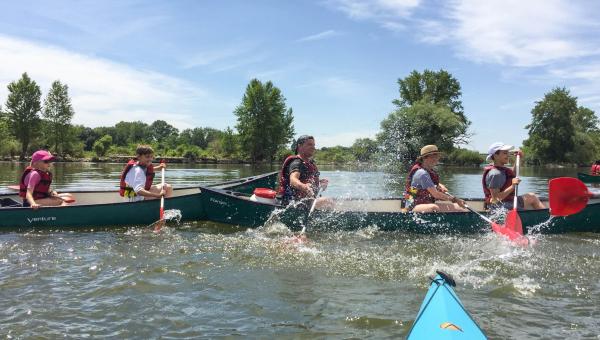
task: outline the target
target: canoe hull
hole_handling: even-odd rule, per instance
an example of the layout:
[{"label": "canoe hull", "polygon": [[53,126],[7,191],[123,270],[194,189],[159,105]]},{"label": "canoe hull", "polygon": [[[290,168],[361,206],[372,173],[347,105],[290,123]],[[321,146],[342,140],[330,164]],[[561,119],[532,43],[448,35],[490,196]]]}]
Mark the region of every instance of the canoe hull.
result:
[{"label": "canoe hull", "polygon": [[[159,200],[148,200],[137,202],[123,202],[116,191],[75,191],[76,204],[67,206],[55,207],[44,207],[34,210],[30,208],[14,207],[6,207],[0,208],[0,228],[5,230],[24,229],[44,229],[56,227],[79,228],[83,227],[87,228],[132,225],[143,226],[148,225],[159,220]],[[174,189],[174,197],[165,199],[165,210],[175,209],[181,212],[181,221],[205,220],[205,210],[202,206],[202,190],[198,187]],[[224,189],[234,189],[250,193],[257,187],[274,187],[277,176],[276,172],[215,184],[209,187]],[[12,200],[20,202],[20,198],[14,194],[0,194],[0,200],[5,201]]]},{"label": "canoe hull", "polygon": [[596,176],[584,173],[578,173],[577,176],[581,181],[588,183],[600,183],[600,176]]},{"label": "canoe hull", "polygon": [[[491,226],[474,213],[466,212],[418,214],[401,212],[399,199],[382,199],[368,201],[354,200],[339,200],[335,203],[341,209],[327,210],[315,210],[310,218],[311,225],[320,230],[354,230],[370,226],[375,226],[382,231],[399,231],[423,234],[444,234],[477,233],[491,231]],[[258,227],[275,218],[294,230],[302,227],[307,217],[308,210],[250,201],[246,195],[228,190],[218,190],[205,188],[202,197],[207,219],[212,221],[252,228]],[[593,200],[581,213],[565,217],[550,218],[548,209],[519,211],[525,233],[534,233],[553,234],[571,232],[600,232],[600,200]],[[385,207],[375,211],[369,211],[370,204],[376,207]],[[471,202],[472,206],[478,203]]]}]

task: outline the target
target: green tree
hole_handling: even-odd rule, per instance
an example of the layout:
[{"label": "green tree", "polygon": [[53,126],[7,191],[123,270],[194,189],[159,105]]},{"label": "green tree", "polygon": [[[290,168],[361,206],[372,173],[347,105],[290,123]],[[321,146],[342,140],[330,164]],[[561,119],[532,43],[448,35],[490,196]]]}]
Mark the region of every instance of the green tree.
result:
[{"label": "green tree", "polygon": [[233,131],[230,127],[227,127],[227,128],[223,134],[220,139],[223,152],[225,156],[230,157],[236,154],[238,149],[237,138]]},{"label": "green tree", "polygon": [[150,141],[152,138],[149,125],[145,123],[140,121],[136,121],[130,122],[121,121],[115,125],[115,134],[114,138],[113,143],[119,146],[125,146],[131,143],[140,143]]},{"label": "green tree", "polygon": [[7,98],[5,112],[11,132],[21,144],[21,151],[20,158],[24,159],[31,141],[35,135],[40,121],[39,113],[41,108],[41,91],[37,83],[28,77],[27,73],[23,73],[22,77],[17,81],[11,82],[8,86],[9,93]]},{"label": "green tree", "polygon": [[104,136],[96,141],[93,146],[93,149],[97,156],[104,156],[109,149],[112,144],[113,138],[112,140],[112,136],[108,135],[104,135]]},{"label": "green tree", "polygon": [[582,110],[578,113],[578,109],[576,97],[571,96],[568,90],[564,88],[555,88],[544,96],[542,101],[536,102],[536,106],[532,110],[532,120],[530,124],[525,127],[529,130],[529,138],[523,142],[533,154],[532,157],[538,159],[543,162],[570,162],[569,155],[573,155],[575,145],[574,139],[578,123],[574,123],[574,119],[578,114],[582,117],[588,117],[588,111]]},{"label": "green tree", "polygon": [[460,97],[462,96],[460,83],[451,74],[444,70],[436,71],[426,70],[423,73],[413,70],[410,75],[403,79],[398,79],[400,98],[392,102],[400,108],[411,106],[418,102],[425,100],[431,103],[446,106],[464,122],[462,123],[471,124],[465,117]]},{"label": "green tree", "polygon": [[163,120],[156,120],[151,124],[149,128],[151,136],[155,141],[160,143],[172,136],[178,136],[179,132],[178,129]]},{"label": "green tree", "polygon": [[[52,84],[44,103],[43,117],[47,120],[49,129],[47,136],[48,142],[54,146],[54,151],[58,153],[63,152],[67,145],[73,142],[73,138],[67,138],[70,137],[71,120],[74,113],[68,93],[68,86],[56,80]],[[61,148],[59,151],[59,144]]]},{"label": "green tree", "polygon": [[83,143],[83,147],[85,151],[92,151],[95,141],[99,139],[101,135],[94,129],[81,125],[77,125],[74,127],[77,132],[76,134],[78,139]]},{"label": "green tree", "polygon": [[381,124],[381,129],[377,136],[378,143],[381,147],[381,154],[386,165],[396,167],[401,163],[412,163],[418,155],[422,146],[429,144],[436,144],[441,150],[448,151],[453,149],[454,145],[465,143],[467,138],[467,126],[461,118],[450,110],[448,106],[434,104],[427,100],[421,100],[410,106],[401,108],[391,113]]},{"label": "green tree", "polygon": [[376,141],[369,138],[361,138],[356,140],[351,147],[352,152],[356,160],[363,162],[368,162],[372,160],[378,149],[378,145]]},{"label": "green tree", "polygon": [[294,134],[293,123],[293,113],[291,108],[286,108],[285,99],[280,90],[269,81],[264,84],[256,79],[252,79],[247,87],[241,103],[234,111],[238,122],[236,126],[239,136],[241,149],[253,162],[264,161],[272,161],[281,147],[290,142]]}]

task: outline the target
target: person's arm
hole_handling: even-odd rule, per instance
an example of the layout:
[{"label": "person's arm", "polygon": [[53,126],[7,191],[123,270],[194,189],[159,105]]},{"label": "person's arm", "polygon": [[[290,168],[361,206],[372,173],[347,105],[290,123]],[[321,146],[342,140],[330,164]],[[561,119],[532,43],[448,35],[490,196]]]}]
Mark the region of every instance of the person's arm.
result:
[{"label": "person's arm", "polygon": [[40,205],[36,203],[33,194],[35,187],[41,180],[41,178],[39,174],[35,171],[31,171],[29,175],[27,186],[26,197],[26,199],[30,205],[32,209],[36,209],[40,207]]},{"label": "person's arm", "polygon": [[486,181],[492,197],[492,202],[498,202],[502,201],[514,191],[517,184],[519,184],[520,180],[519,178],[513,178],[511,185],[503,190],[499,190],[504,184],[506,177],[499,172],[491,172],[487,174],[489,178]]},{"label": "person's arm", "polygon": [[427,189],[427,190],[432,196],[438,200],[449,201],[454,202],[452,203],[457,203],[461,206],[464,206],[464,202],[463,200],[449,195],[437,189],[435,185],[428,188]]},{"label": "person's arm", "polygon": [[133,184],[132,186],[137,195],[144,197],[159,198],[165,194],[164,189],[162,187],[160,193],[154,193],[144,188],[146,179],[145,172],[141,168],[137,167],[131,170],[135,171],[134,175]]},{"label": "person's arm", "polygon": [[300,173],[299,171],[295,171],[290,174],[290,186],[299,191],[304,193],[308,196],[312,196],[315,194],[311,185],[307,183],[302,183],[300,180]]}]

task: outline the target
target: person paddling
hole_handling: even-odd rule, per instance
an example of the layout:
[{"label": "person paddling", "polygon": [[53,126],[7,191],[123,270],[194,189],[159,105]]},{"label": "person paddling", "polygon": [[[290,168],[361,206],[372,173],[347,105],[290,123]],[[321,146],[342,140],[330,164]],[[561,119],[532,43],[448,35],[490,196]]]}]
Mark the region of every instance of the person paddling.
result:
[{"label": "person paddling", "polygon": [[[492,163],[485,167],[482,178],[482,184],[485,197],[485,205],[486,209],[490,209],[503,207],[508,210],[513,209],[514,192],[516,187],[522,180],[515,176],[514,168],[512,169],[505,167],[509,160],[509,151],[513,149],[513,146],[505,144],[501,142],[497,142],[490,145],[486,159]],[[517,209],[545,209],[544,205],[534,193],[527,193],[517,197]],[[517,151],[521,156],[523,152]]]},{"label": "person paddling", "polygon": [[130,160],[125,166],[121,174],[120,181],[120,189],[119,194],[128,202],[140,201],[148,198],[152,199],[162,197],[160,196],[170,197],[173,191],[171,185],[165,183],[163,187],[160,185],[152,185],[155,174],[154,170],[159,169],[166,168],[166,164],[162,163],[156,167],[151,164],[154,157],[154,151],[149,145],[139,145],[136,150],[136,158]]},{"label": "person paddling", "polygon": [[21,177],[19,188],[19,195],[23,200],[23,207],[30,207],[35,210],[41,206],[53,206],[68,205],[65,201],[65,196],[72,200],[71,194],[59,194],[51,189],[52,178],[52,174],[49,170],[55,158],[49,151],[43,150],[39,150],[32,154],[30,165],[24,171]]},{"label": "person paddling", "polygon": [[596,160],[592,165],[590,170],[590,174],[594,176],[599,176],[600,174],[600,160]]},{"label": "person paddling", "polygon": [[420,155],[410,170],[407,176],[405,186],[406,191],[405,195],[409,202],[408,209],[414,212],[424,213],[427,212],[434,212],[467,211],[463,200],[447,194],[447,188],[439,182],[439,177],[434,168],[439,162],[441,154],[436,145],[426,145],[420,151]]},{"label": "person paddling", "polygon": [[[295,154],[286,158],[280,171],[279,178],[279,185],[277,197],[282,204],[286,205],[293,201],[301,201],[308,198],[313,198],[319,191],[320,187],[323,191],[328,185],[328,179],[320,179],[320,174],[313,158],[315,151],[315,142],[314,137],[306,135],[301,135],[292,145]],[[330,198],[318,197],[314,205],[316,209],[330,207],[333,203]],[[312,201],[308,206],[312,206]]]}]

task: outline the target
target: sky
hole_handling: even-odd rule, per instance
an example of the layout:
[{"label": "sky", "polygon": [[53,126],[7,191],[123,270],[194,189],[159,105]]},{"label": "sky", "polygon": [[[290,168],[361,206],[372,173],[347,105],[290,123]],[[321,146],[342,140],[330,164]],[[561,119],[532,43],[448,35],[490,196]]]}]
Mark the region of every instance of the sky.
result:
[{"label": "sky", "polygon": [[139,120],[149,123],[161,118],[180,129],[197,127],[232,128],[237,124],[233,110],[239,105],[249,80],[272,81],[284,94],[287,106],[293,108],[295,133],[315,135],[317,147],[340,145],[350,146],[356,138],[375,137],[382,121],[396,108],[391,102],[399,96],[397,80],[414,71],[446,69],[461,83],[464,112],[471,122],[470,131],[473,135],[467,148],[485,152],[490,144],[497,141],[519,146],[527,136],[526,126],[531,120],[531,109],[554,87],[566,87],[578,100],[578,104],[600,113],[600,2],[589,1],[537,0],[522,1],[472,0],[429,1],[421,0],[323,0],[319,1],[237,0],[213,1],[189,0],[167,1],[4,1],[0,6],[0,105],[6,102],[8,84],[26,73],[41,86],[44,96],[54,79],[67,84],[75,112],[73,123],[92,127],[113,125],[118,122]]}]

